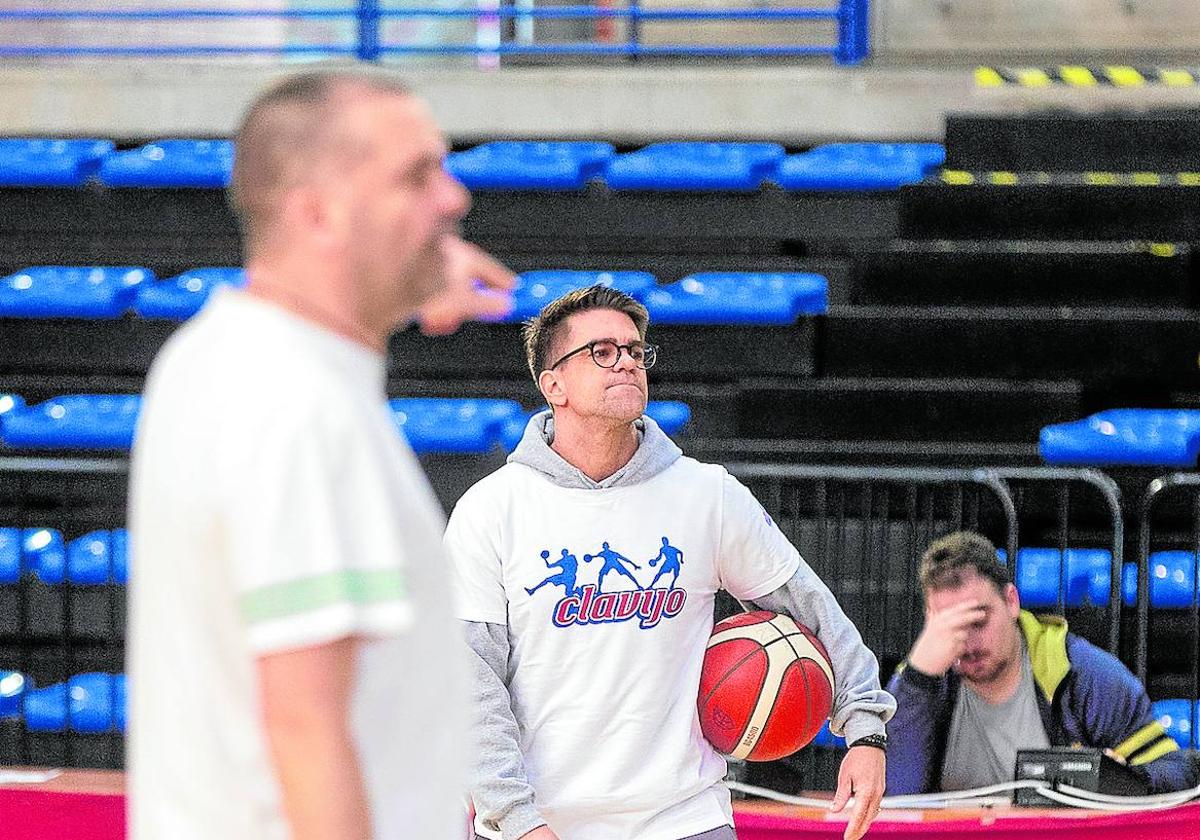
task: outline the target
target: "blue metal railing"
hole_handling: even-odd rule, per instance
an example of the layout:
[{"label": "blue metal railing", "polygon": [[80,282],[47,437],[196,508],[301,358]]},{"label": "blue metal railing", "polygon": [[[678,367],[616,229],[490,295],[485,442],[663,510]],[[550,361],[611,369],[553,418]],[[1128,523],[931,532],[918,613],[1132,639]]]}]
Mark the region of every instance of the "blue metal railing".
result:
[{"label": "blue metal railing", "polygon": [[[196,8],[180,9],[47,10],[34,8],[0,10],[0,21],[33,24],[60,21],[104,23],[273,20],[280,21],[329,20],[354,23],[354,34],[348,43],[219,45],[215,44],[162,45],[0,44],[0,58],[63,57],[197,57],[201,56],[318,54],[356,57],[367,62],[398,55],[592,56],[775,57],[830,55],[840,64],[857,64],[869,54],[869,0],[840,0],[832,8],[642,8],[639,0],[626,0],[627,6],[591,4],[537,7],[528,2],[505,6],[515,0],[501,0],[494,6],[451,8],[428,7],[384,8],[379,0],[358,0],[352,5],[289,10]],[[528,26],[535,20],[625,21],[629,32],[625,39],[537,43],[524,39],[507,41],[497,36],[489,43],[418,44],[390,42],[383,39],[384,23],[401,19],[471,19],[494,26],[501,21],[515,20]],[[760,22],[765,26],[782,22],[821,21],[837,23],[837,43],[773,44],[644,44],[644,25],[664,21],[718,22],[723,21]]]}]

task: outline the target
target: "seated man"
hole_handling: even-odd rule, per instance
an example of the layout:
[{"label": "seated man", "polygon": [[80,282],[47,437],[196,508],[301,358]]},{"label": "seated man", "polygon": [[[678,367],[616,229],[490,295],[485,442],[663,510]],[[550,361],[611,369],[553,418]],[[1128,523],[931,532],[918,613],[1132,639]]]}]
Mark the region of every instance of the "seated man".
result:
[{"label": "seated man", "polygon": [[897,698],[898,710],[888,725],[887,791],[890,795],[969,789],[1013,780],[1017,750],[1078,745],[1105,749],[1116,759],[1126,763],[1157,792],[1180,790],[1195,785],[1193,765],[1155,719],[1143,685],[1116,657],[1069,632],[1064,618],[1037,617],[1021,609],[1013,578],[989,541],[975,533],[959,532],[933,542],[922,558],[919,574],[925,598],[925,627],[887,689]]}]

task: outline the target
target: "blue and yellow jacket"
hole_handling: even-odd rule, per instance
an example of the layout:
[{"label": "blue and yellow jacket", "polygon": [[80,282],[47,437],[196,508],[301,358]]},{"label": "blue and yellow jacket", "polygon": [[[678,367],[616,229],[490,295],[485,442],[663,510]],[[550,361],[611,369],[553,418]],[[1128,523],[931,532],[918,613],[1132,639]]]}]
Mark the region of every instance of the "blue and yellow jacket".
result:
[{"label": "blue and yellow jacket", "polygon": [[[1037,617],[1023,610],[1018,620],[1027,644],[1042,721],[1052,746],[1079,745],[1113,749],[1147,780],[1154,793],[1181,790],[1196,785],[1193,763],[1154,718],[1148,697],[1140,681],[1113,655],[1068,632],[1066,621],[1059,617]],[[935,678],[903,666],[890,681],[888,691],[897,699],[897,712],[888,724],[887,793],[891,795],[937,792],[960,679],[953,673]]]}]

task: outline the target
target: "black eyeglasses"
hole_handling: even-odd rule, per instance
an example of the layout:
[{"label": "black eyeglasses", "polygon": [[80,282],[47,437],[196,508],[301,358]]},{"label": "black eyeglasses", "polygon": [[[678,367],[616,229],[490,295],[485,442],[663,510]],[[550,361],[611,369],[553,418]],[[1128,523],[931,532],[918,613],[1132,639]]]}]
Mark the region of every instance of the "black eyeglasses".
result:
[{"label": "black eyeglasses", "polygon": [[627,344],[619,344],[611,340],[603,339],[590,342],[567,353],[547,368],[553,370],[575,355],[587,351],[596,365],[603,368],[614,368],[619,362],[622,352],[627,353],[637,367],[648,370],[655,364],[658,349],[653,345],[638,340]]}]

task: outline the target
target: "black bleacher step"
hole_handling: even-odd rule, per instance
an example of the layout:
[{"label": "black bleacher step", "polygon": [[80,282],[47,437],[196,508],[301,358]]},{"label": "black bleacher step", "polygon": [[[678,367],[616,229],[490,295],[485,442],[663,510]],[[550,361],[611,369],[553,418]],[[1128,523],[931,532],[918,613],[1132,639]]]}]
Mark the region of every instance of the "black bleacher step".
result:
[{"label": "black bleacher step", "polygon": [[[712,325],[661,325],[653,327],[648,338],[662,349],[657,374],[674,380],[727,381],[749,375],[809,376],[813,370],[815,328],[813,319],[806,318],[793,325],[775,327]],[[523,377],[529,375],[517,324],[468,324],[449,337],[430,339],[413,328],[394,335],[390,351],[389,373],[395,377],[426,379],[436,377]]]},{"label": "black bleacher step", "polygon": [[984,379],[909,379],[821,378],[806,380],[744,381],[737,425],[744,436],[751,438],[821,440],[873,440],[1010,443],[1034,442],[1042,425],[1079,418],[1081,387],[1074,381],[1019,381]]},{"label": "black bleacher step", "polygon": [[715,438],[693,437],[681,443],[686,453],[704,461],[727,463],[754,461],[777,463],[918,467],[929,466],[964,467],[995,466],[1038,466],[1042,464],[1036,442],[1019,443],[870,440],[845,440]]},{"label": "black bleacher step", "polygon": [[947,166],[959,169],[1007,170],[1021,169],[1030,170],[1194,171],[1200,168],[1200,150],[1195,143],[1200,129],[1200,109],[1180,109],[1139,112],[1112,111],[1086,112],[1059,110],[1017,114],[949,114],[946,123]]},{"label": "black bleacher step", "polygon": [[652,238],[662,247],[682,250],[707,249],[707,243],[736,239],[744,251],[750,241],[771,252],[771,243],[816,240],[849,242],[897,236],[896,193],[819,194],[789,193],[774,189],[748,193],[699,192],[695,193],[615,192],[595,189],[576,193],[519,192],[475,192],[472,209],[463,226],[468,238],[492,242],[525,239],[532,230],[562,243],[595,240],[641,241]]},{"label": "black bleacher step", "polygon": [[1118,305],[1189,306],[1193,301],[1194,252],[1189,244],[1134,241],[928,240],[894,240],[863,255],[847,302],[860,305],[1095,305],[1103,303]]},{"label": "black bleacher step", "polygon": [[[917,239],[1050,239],[1119,240],[1142,239],[1158,242],[1190,242],[1200,239],[1200,187],[1180,183],[1176,174],[1152,174],[1162,181],[1156,186],[1135,184],[1133,173],[1075,173],[1043,175],[1048,183],[1039,183],[1039,175],[1017,173],[1018,182],[1010,185],[991,183],[984,172],[972,177],[973,183],[949,184],[943,179],[934,178],[900,189],[899,237]],[[1087,183],[1098,178],[1102,183]]]},{"label": "black bleacher step", "polygon": [[1200,318],[1195,313],[1169,309],[923,307],[842,307],[831,307],[829,315],[821,320],[821,368],[823,375],[849,377],[946,377],[1016,379],[1076,379],[1090,383],[1128,379],[1200,390],[1197,351],[1200,346]]},{"label": "black bleacher step", "polygon": [[[0,377],[28,374],[98,374],[128,376],[144,374],[160,346],[180,324],[169,321],[128,317],[114,320],[43,319],[0,318],[0,334],[4,341],[0,361]],[[654,328],[650,339],[662,348],[661,374],[683,380],[730,380],[746,375],[811,375],[813,368],[815,325],[808,317],[792,325],[775,327],[662,325]],[[478,377],[523,378],[528,375],[518,324],[467,324],[450,337],[429,338],[413,327],[395,334],[390,347],[389,373],[396,378]]]}]

